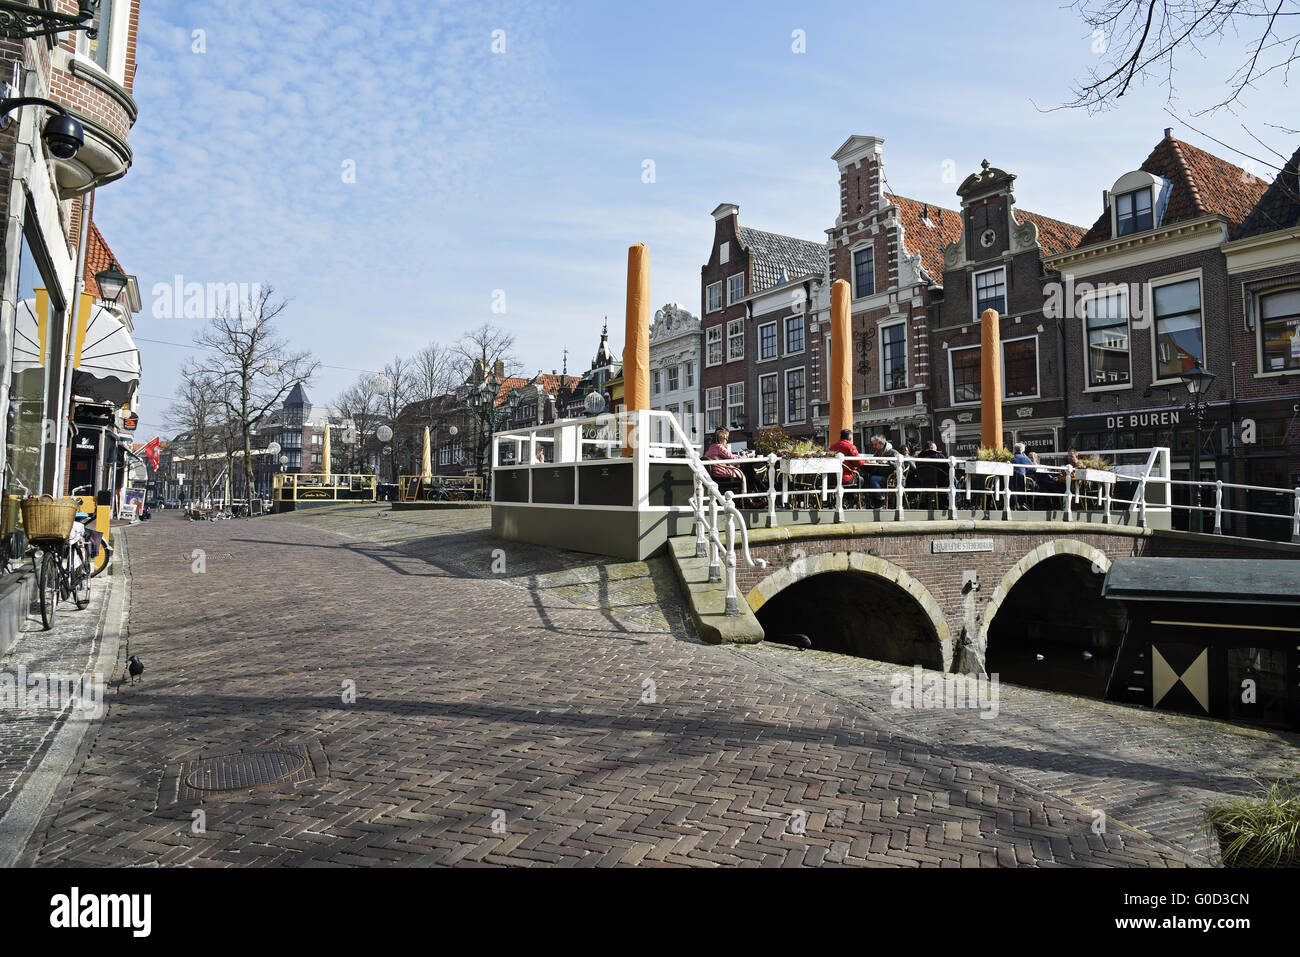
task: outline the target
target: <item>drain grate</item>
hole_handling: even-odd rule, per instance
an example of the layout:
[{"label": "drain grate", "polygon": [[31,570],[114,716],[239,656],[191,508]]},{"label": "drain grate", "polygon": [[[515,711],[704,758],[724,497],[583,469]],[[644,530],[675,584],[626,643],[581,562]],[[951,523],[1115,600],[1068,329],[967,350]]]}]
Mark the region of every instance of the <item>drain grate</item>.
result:
[{"label": "drain grate", "polygon": [[182,767],[179,777],[178,797],[183,800],[236,791],[241,791],[309,780],[315,774],[305,746],[294,745],[273,750],[239,753],[204,759]]}]

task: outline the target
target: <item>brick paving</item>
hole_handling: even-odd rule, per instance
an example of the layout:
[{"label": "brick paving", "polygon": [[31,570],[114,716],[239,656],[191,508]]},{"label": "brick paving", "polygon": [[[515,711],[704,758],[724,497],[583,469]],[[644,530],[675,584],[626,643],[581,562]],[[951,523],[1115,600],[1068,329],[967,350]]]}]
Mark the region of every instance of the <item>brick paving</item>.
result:
[{"label": "brick paving", "polygon": [[[1004,687],[1001,716],[990,722],[962,712],[906,712],[888,708],[888,666],[774,647],[713,647],[696,640],[667,560],[629,563],[494,541],[485,511],[393,513],[371,506],[331,508],[245,521],[190,523],[168,512],[128,532],[131,583],[130,646],[146,662],[145,680],[109,694],[107,717],[87,735],[79,765],[45,816],[23,862],[44,865],[571,865],[1187,866],[1205,863],[1206,849],[1191,823],[1204,798],[1244,788],[1252,771],[1293,767],[1294,739]],[[301,783],[178,801],[179,766],[204,757],[298,745],[306,747],[315,776]],[[1104,833],[1093,833],[1094,808],[1109,815]],[[202,549],[205,571],[194,572],[194,549]]]}]

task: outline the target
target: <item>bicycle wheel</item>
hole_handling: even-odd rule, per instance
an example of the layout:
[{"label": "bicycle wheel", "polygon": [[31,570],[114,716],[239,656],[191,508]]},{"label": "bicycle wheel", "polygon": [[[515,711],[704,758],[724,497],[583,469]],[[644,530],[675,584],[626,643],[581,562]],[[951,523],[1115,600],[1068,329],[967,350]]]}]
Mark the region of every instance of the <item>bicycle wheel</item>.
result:
[{"label": "bicycle wheel", "polygon": [[60,583],[60,571],[57,556],[52,550],[42,551],[42,557],[38,567],[38,578],[37,582],[40,608],[44,629],[48,630],[53,627],[59,599]]},{"label": "bicycle wheel", "polygon": [[92,564],[93,565],[91,573],[92,578],[106,571],[111,563],[113,552],[113,548],[105,538],[100,544],[102,558],[96,558]]},{"label": "bicycle wheel", "polygon": [[83,543],[72,547],[70,556],[72,583],[72,597],[78,609],[83,609],[88,606],[90,599],[90,582],[91,572],[88,546]]}]

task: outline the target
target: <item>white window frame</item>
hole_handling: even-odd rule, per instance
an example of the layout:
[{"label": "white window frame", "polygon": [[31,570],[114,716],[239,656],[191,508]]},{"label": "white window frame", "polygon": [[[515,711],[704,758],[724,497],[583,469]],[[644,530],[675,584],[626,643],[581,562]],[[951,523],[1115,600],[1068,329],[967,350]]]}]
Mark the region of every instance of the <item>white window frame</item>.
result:
[{"label": "white window frame", "polygon": [[668,393],[674,393],[680,391],[680,387],[681,376],[679,368],[675,363],[666,367],[665,372],[665,388]]},{"label": "white window frame", "polygon": [[[1041,355],[1038,333],[1009,339],[1001,340],[1002,358],[1001,367],[1002,379],[1001,386],[1002,398],[1004,402],[1014,402],[1034,400],[1041,398]],[[1028,340],[1034,340],[1035,362],[1035,389],[1032,395],[1010,397],[1007,393],[1006,364],[1006,346],[1012,343]]]},{"label": "white window frame", "polygon": [[[806,424],[809,420],[809,410],[810,402],[808,377],[805,365],[784,370],[783,377],[783,395],[784,401],[782,406],[784,423],[788,425]],[[804,400],[803,405],[803,417],[799,419],[789,418],[789,376],[796,372],[802,375]]]},{"label": "white window frame", "polygon": [[988,269],[972,271],[970,291],[975,320],[980,321],[982,317],[982,311],[979,304],[979,298],[977,281],[979,277],[998,272],[1002,273],[1003,299],[1003,310],[999,312],[999,318],[1005,317],[1009,311],[1009,286],[1006,266],[999,266]]},{"label": "white window frame", "polygon": [[719,244],[719,264],[727,264],[729,261],[730,246],[729,241],[724,241]]},{"label": "white window frame", "polygon": [[[726,360],[726,346],[722,322],[706,328],[705,333],[705,367],[721,366]],[[711,344],[717,344],[719,348],[719,358],[715,361],[711,361]]]},{"label": "white window frame", "polygon": [[[758,421],[760,429],[781,424],[782,396],[777,372],[759,375],[758,404]],[[764,383],[770,380],[773,384],[774,412],[773,418],[769,421],[766,416],[763,408],[764,392]]]},{"label": "white window frame", "polygon": [[1090,351],[1088,321],[1088,304],[1105,297],[1102,294],[1113,290],[1096,289],[1080,297],[1079,312],[1084,369],[1084,393],[1131,390],[1134,382],[1133,357],[1133,329],[1127,289],[1117,287],[1114,291],[1123,297],[1128,346],[1129,382],[1121,384],[1092,385],[1092,370],[1090,366]]},{"label": "white window frame", "polygon": [[[882,393],[908,391],[910,378],[908,373],[909,347],[907,332],[907,319],[883,322],[878,325],[878,358],[881,379],[880,383]],[[885,331],[897,327],[903,327],[903,361],[904,385],[897,388],[890,388],[887,383],[886,373]]]},{"label": "white window frame", "polygon": [[[1156,211],[1157,194],[1153,185],[1144,185],[1116,194],[1113,201],[1114,211],[1114,235],[1116,239],[1134,235],[1154,229],[1158,225]],[[1148,196],[1151,219],[1151,224],[1143,229],[1136,229],[1128,233],[1120,234],[1119,229],[1119,215],[1118,208],[1120,200],[1126,197],[1135,196],[1144,191]],[[1133,206],[1136,210],[1136,202]]]},{"label": "white window frame", "polygon": [[662,379],[661,370],[655,369],[651,371],[651,395],[659,395],[662,391]]},{"label": "white window frame", "polygon": [[1249,301],[1247,305],[1254,318],[1255,326],[1256,358],[1256,367],[1255,378],[1276,377],[1298,374],[1296,369],[1270,370],[1264,368],[1263,333],[1262,300],[1269,296],[1300,290],[1300,284],[1289,284],[1248,292]]},{"label": "white window frame", "polygon": [[[759,324],[757,332],[757,337],[758,363],[767,363],[779,359],[781,355],[781,344],[780,325],[776,320]],[[773,340],[774,348],[770,356],[763,356],[764,330],[769,328],[774,330]]]},{"label": "white window frame", "polygon": [[[801,355],[806,349],[808,341],[808,323],[804,315],[796,313],[784,318],[781,323],[781,343],[785,356]],[[794,320],[802,322],[802,330],[801,339],[803,344],[798,350],[789,350],[789,323]]]},{"label": "white window frame", "polygon": [[[723,281],[717,281],[717,282],[706,285],[705,294],[705,304],[706,314],[722,310],[724,306]],[[717,304],[711,306],[712,292],[715,288],[717,291]]]},{"label": "white window frame", "polygon": [[955,395],[955,382],[952,358],[955,353],[960,351],[977,350],[981,348],[981,344],[972,344],[974,345],[950,347],[947,351],[949,392],[950,403],[951,407],[971,407],[980,405],[982,400],[982,383],[981,386],[981,397],[974,400],[957,401]]},{"label": "white window frame", "polygon": [[[745,380],[737,382],[728,383],[726,387],[726,419],[724,423],[729,429],[736,425],[741,417],[747,419],[745,405]],[[733,401],[734,389],[739,389],[739,401]],[[733,409],[739,409],[740,417],[734,416]]]},{"label": "white window frame", "polygon": [[688,360],[684,365],[684,388],[693,388],[695,385],[695,368],[693,360]]},{"label": "white window frame", "polygon": [[[705,430],[707,435],[717,428],[726,424],[723,420],[722,414],[725,407],[723,403],[723,386],[716,386],[705,389]],[[718,412],[718,418],[716,424],[710,424],[710,413]]]},{"label": "white window frame", "polygon": [[[742,272],[728,276],[726,282],[726,286],[727,306],[733,305],[745,297],[745,293],[745,274]],[[733,296],[732,293],[733,280],[740,279],[740,296]]]},{"label": "white window frame", "polygon": [[1151,382],[1153,386],[1182,385],[1181,378],[1158,379],[1159,364],[1158,347],[1158,319],[1155,312],[1155,292],[1157,288],[1194,279],[1198,281],[1198,294],[1200,321],[1200,333],[1202,348],[1202,366],[1208,363],[1205,321],[1205,288],[1202,268],[1195,269],[1156,278],[1148,281],[1146,285],[1147,307],[1149,311],[1149,337],[1151,370]]},{"label": "white window frame", "polygon": [[[851,278],[854,300],[866,298],[875,294],[879,286],[878,278],[876,274],[874,254],[874,243],[866,243],[851,247],[849,253]],[[861,292],[858,287],[858,279],[857,260],[858,252],[869,251],[872,264],[872,279],[873,287],[871,291],[866,293]]]},{"label": "white window frame", "polygon": [[[744,318],[727,320],[725,362],[745,361],[745,337]],[[733,344],[739,341],[739,354],[733,355]]]}]

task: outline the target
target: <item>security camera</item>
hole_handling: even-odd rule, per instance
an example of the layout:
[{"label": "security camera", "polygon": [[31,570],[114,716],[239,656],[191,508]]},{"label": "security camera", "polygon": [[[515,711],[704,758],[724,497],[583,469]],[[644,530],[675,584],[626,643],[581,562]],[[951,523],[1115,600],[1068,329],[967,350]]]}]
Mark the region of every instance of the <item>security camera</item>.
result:
[{"label": "security camera", "polygon": [[51,153],[59,159],[72,159],[84,144],[84,131],[80,122],[65,114],[55,114],[46,124],[43,137]]}]

